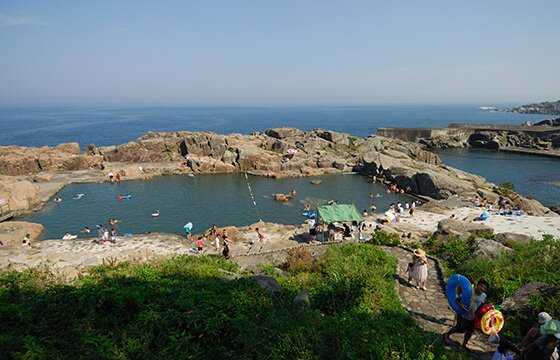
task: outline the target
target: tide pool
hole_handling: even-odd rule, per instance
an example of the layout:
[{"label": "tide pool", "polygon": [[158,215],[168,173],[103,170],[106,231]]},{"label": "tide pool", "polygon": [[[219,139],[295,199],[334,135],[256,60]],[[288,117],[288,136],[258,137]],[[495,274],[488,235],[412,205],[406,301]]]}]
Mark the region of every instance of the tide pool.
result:
[{"label": "tide pool", "polygon": [[[194,224],[193,233],[200,233],[215,224],[219,226],[241,226],[263,221],[287,224],[301,224],[306,218],[302,215],[304,204],[324,205],[333,198],[339,203],[354,203],[360,212],[375,204],[380,212],[386,210],[391,203],[411,201],[410,197],[404,195],[388,194],[384,185],[374,184],[365,176],[350,174],[278,180],[255,176],[249,176],[247,181],[244,174],[207,174],[194,177],[182,176],[165,176],[143,181],[125,181],[118,183],[73,184],[66,187],[53,197],[60,197],[63,202],[56,204],[52,200],[40,211],[18,219],[43,224],[46,229],[42,239],[61,238],[65,232],[82,235],[79,231],[87,225],[92,231],[88,238],[96,235],[95,224],[101,224],[110,229],[109,218],[116,218],[121,222],[115,228],[119,234],[130,233],[162,232],[183,234],[183,227],[188,221]],[[271,197],[272,193],[289,193],[293,188],[298,192],[296,198],[288,202],[278,203]],[[256,201],[257,208],[254,204],[246,182],[249,182]],[[130,200],[118,200],[119,195],[131,195]],[[321,184],[315,186],[309,182],[315,179],[323,180]],[[160,217],[152,217],[151,213],[156,209],[160,211]],[[369,193],[380,194],[379,198],[371,198]],[[77,194],[84,194],[79,200]]]},{"label": "tide pool", "polygon": [[545,205],[550,206],[560,204],[560,159],[526,154],[519,154],[501,151],[478,149],[468,148],[470,149],[442,149],[435,151],[445,164],[473,174],[481,175],[494,184],[498,185],[504,182],[510,182],[515,185],[516,191],[525,196],[531,196]]}]

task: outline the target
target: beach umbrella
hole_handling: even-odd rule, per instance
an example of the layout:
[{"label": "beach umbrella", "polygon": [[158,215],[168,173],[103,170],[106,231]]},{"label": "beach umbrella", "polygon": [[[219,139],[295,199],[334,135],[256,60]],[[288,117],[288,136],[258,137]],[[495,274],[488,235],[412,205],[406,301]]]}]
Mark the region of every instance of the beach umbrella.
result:
[{"label": "beach umbrella", "polygon": [[193,226],[192,222],[188,222],[188,223],[184,225],[184,228],[189,228],[187,229],[191,230]]},{"label": "beach umbrella", "polygon": [[296,153],[297,151],[297,149],[291,148],[289,149],[287,149],[287,153],[289,154],[293,154],[292,155]]}]

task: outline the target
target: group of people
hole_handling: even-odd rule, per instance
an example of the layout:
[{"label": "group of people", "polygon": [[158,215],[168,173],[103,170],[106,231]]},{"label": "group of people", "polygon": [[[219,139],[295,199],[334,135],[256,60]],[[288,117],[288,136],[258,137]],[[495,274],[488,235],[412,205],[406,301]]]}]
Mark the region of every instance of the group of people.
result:
[{"label": "group of people", "polygon": [[99,223],[96,227],[97,227],[98,236],[98,240],[100,244],[105,245],[115,244],[117,240],[117,232],[115,228],[111,228],[110,233],[109,230]]},{"label": "group of people", "polygon": [[522,210],[518,208],[513,206],[512,205],[509,200],[505,199],[500,196],[498,200],[494,203],[490,203],[486,197],[478,198],[480,197],[476,196],[471,200],[473,206],[482,208],[486,211],[493,211],[496,204],[498,208],[498,214],[503,215],[511,215],[515,212],[519,212]]},{"label": "group of people", "polygon": [[[492,360],[511,360],[515,359],[532,360],[548,360],[552,359],[560,338],[560,321],[553,319],[547,312],[540,312],[537,317],[537,321],[526,334],[519,346],[516,346],[504,338],[497,335],[497,333],[492,333],[489,338],[490,342],[499,345],[497,350],[493,355]],[[479,280],[474,288],[470,308],[464,305],[459,298],[455,300],[458,307],[463,311],[457,312],[455,324],[450,330],[443,335],[443,339],[445,343],[451,343],[450,336],[456,333],[460,333],[464,334],[463,340],[461,346],[466,349],[469,341],[476,329],[475,322],[475,318],[482,309],[487,297],[486,293],[490,287],[489,283],[484,280]],[[517,357],[513,356],[517,353]]]},{"label": "group of people", "polygon": [[112,184],[113,183],[116,181],[118,184],[121,180],[121,176],[120,173],[116,173],[116,175],[111,172],[108,173],[109,180]]}]

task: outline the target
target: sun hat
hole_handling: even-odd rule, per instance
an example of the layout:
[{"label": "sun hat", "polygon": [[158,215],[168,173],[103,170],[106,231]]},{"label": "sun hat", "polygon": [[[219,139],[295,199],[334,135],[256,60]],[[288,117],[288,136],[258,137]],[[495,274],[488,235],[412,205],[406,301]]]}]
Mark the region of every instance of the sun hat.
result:
[{"label": "sun hat", "polygon": [[420,257],[425,257],[426,255],[425,251],[424,250],[417,248],[419,249],[415,249],[413,253],[414,253],[415,256]]},{"label": "sun hat", "polygon": [[546,312],[542,312],[538,314],[538,323],[541,325],[543,325],[550,320],[552,320],[551,316],[547,313]]},{"label": "sun hat", "polygon": [[560,321],[556,320],[550,320],[540,327],[540,332],[545,335],[554,335],[555,337],[560,339]]}]

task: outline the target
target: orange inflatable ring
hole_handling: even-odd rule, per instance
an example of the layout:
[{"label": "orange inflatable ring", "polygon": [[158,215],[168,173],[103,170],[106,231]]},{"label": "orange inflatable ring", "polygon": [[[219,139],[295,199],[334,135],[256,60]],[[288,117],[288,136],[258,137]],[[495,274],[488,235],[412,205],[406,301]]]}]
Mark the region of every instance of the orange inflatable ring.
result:
[{"label": "orange inflatable ring", "polygon": [[502,313],[499,310],[493,309],[485,313],[481,319],[480,324],[481,322],[481,329],[484,334],[489,335],[493,333],[499,333],[502,328],[504,324],[504,318]]}]

